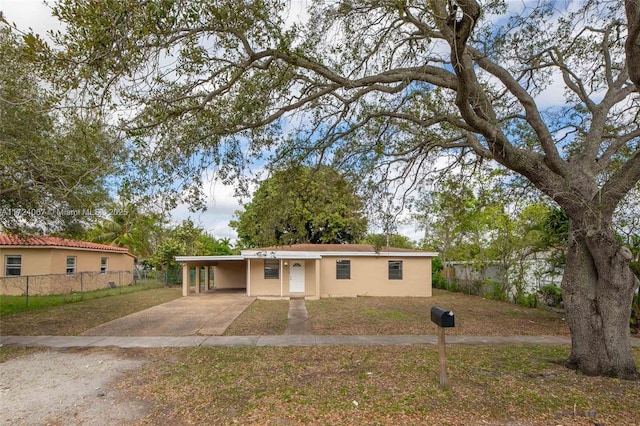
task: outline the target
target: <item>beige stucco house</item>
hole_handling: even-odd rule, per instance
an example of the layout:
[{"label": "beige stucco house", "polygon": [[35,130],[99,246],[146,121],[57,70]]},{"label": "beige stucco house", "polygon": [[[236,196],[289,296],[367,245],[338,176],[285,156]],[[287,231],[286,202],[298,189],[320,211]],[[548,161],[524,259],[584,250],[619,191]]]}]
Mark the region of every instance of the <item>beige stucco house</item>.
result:
[{"label": "beige stucco house", "polygon": [[262,298],[285,298],[302,296],[308,299],[332,297],[379,296],[399,296],[430,297],[432,293],[431,262],[436,253],[417,250],[386,247],[376,250],[372,245],[350,244],[300,244],[291,246],[273,247],[254,250],[244,250],[238,256],[182,256],[175,259],[183,264],[183,296],[192,293],[189,279],[191,267],[197,269],[195,291],[207,290],[212,286],[219,289],[230,288],[246,289],[246,295]]},{"label": "beige stucco house", "polygon": [[48,236],[20,236],[0,234],[0,294],[9,295],[24,294],[29,283],[29,294],[55,294],[73,291],[86,291],[113,285],[130,285],[133,281],[135,258],[127,249],[100,244]]}]

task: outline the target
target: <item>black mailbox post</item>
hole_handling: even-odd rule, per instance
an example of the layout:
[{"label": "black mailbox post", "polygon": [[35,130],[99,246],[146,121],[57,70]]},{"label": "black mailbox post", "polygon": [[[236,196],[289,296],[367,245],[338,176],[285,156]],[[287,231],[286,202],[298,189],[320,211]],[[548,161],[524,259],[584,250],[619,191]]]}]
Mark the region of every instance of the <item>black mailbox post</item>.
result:
[{"label": "black mailbox post", "polygon": [[440,386],[445,389],[449,387],[447,374],[445,344],[445,328],[455,327],[455,318],[453,312],[434,305],[431,309],[431,321],[437,325],[438,333],[439,358],[440,374]]},{"label": "black mailbox post", "polygon": [[453,312],[449,311],[437,306],[433,306],[431,309],[431,321],[440,327],[455,327],[455,318]]}]

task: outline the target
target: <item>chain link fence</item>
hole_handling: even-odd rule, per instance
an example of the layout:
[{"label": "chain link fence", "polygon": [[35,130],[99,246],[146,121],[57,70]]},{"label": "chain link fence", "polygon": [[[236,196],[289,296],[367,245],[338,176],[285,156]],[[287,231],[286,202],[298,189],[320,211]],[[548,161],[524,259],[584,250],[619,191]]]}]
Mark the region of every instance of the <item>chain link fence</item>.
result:
[{"label": "chain link fence", "polygon": [[84,292],[107,288],[115,288],[125,286],[129,286],[135,284],[135,278],[132,270],[126,270],[122,271],[109,271],[105,272],[93,271],[78,272],[74,274],[55,274],[6,277],[0,277],[0,295],[7,296],[19,296],[65,294],[77,292]]}]

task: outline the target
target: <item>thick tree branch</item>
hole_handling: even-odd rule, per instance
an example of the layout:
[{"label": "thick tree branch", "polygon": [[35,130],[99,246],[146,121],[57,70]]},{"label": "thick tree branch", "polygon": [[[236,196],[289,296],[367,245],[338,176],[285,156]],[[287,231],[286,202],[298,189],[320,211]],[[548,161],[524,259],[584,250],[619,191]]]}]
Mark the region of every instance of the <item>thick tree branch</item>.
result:
[{"label": "thick tree branch", "polygon": [[634,154],[617,170],[613,174],[603,186],[599,192],[601,199],[599,203],[602,207],[603,211],[610,216],[624,196],[633,188],[637,185],[640,180],[640,150],[636,150]]},{"label": "thick tree branch", "polygon": [[640,0],[625,0],[625,8],[628,26],[628,36],[625,45],[626,60],[629,77],[636,86],[636,90],[640,92]]}]

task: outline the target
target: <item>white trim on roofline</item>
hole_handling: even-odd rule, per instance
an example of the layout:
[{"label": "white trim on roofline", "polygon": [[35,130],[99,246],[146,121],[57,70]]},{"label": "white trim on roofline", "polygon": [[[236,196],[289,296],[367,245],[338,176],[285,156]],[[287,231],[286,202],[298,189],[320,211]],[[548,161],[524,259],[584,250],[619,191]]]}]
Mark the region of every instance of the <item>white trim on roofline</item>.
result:
[{"label": "white trim on roofline", "polygon": [[188,262],[209,261],[236,261],[245,260],[244,256],[238,255],[219,255],[215,256],[176,256],[175,259],[178,262]]},{"label": "white trim on roofline", "polygon": [[249,259],[320,259],[323,257],[381,257],[394,258],[417,257],[438,257],[438,252],[392,252],[387,251],[381,252],[362,252],[346,251],[342,252],[322,251],[308,251],[248,250],[243,250],[240,255],[201,256],[178,256],[174,259],[178,262],[226,261],[239,261]]},{"label": "white trim on roofline", "polygon": [[319,259],[323,257],[438,257],[438,252],[420,252],[390,251],[370,252],[348,251],[298,251],[284,250],[280,251],[276,250],[271,251],[257,250],[245,250],[241,251],[243,258],[264,258],[287,259]]}]

